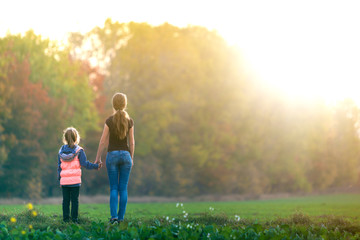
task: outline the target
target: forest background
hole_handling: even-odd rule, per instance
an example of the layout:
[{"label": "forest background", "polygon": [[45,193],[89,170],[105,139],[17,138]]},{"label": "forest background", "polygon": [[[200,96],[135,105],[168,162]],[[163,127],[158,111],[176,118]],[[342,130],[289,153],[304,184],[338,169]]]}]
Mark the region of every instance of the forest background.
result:
[{"label": "forest background", "polygon": [[[57,178],[57,154],[61,145],[62,130],[71,125],[79,130],[82,138],[81,143],[90,161],[94,161],[102,129],[106,118],[112,114],[111,97],[116,92],[126,93],[128,97],[128,112],[134,120],[136,147],[133,168],[129,185],[130,196],[158,196],[177,197],[182,196],[248,194],[255,196],[272,193],[307,193],[359,186],[359,107],[349,98],[330,105],[322,99],[292,98],[255,77],[247,68],[243,60],[241,51],[227,43],[217,32],[196,26],[178,27],[167,23],[157,26],[137,22],[120,23],[107,19],[103,27],[96,27],[87,33],[72,33],[65,48],[31,31],[21,35],[8,34],[0,39],[0,186],[0,198],[16,197],[36,199],[61,195]],[[86,195],[108,194],[109,190],[106,167],[99,171],[83,171],[82,193]]]}]

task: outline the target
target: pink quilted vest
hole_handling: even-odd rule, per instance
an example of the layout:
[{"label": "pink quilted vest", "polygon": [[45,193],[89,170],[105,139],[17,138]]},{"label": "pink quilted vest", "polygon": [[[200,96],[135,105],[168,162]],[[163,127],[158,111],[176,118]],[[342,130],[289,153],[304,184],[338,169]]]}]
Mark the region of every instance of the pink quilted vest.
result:
[{"label": "pink quilted vest", "polygon": [[61,164],[60,181],[60,185],[67,185],[80,184],[81,182],[81,167],[80,162],[78,157],[79,153],[82,148],[78,147],[74,156],[74,158],[67,160],[60,157]]}]

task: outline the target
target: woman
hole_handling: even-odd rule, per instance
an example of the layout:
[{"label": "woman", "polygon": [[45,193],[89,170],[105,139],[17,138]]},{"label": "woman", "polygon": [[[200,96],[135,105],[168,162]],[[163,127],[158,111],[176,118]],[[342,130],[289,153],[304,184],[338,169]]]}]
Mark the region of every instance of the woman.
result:
[{"label": "woman", "polygon": [[[107,148],[106,165],[109,179],[110,189],[110,210],[111,216],[110,223],[118,223],[119,221],[123,221],[126,209],[127,201],[127,188],[129,177],[133,164],[133,159],[135,146],[134,133],[134,125],[133,121],[125,110],[127,105],[127,98],[125,94],[120,93],[116,93],[112,99],[114,114],[106,120],[101,138],[98,149],[95,163],[101,162],[101,156],[105,148]],[[119,203],[119,210],[117,211],[118,201]],[[120,194],[120,203],[118,198]]]}]

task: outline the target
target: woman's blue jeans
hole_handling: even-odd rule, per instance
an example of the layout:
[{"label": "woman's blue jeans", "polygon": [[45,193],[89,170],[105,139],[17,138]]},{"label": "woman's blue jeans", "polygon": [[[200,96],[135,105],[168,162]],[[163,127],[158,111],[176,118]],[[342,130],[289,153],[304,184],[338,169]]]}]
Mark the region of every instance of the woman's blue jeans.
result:
[{"label": "woman's blue jeans", "polygon": [[[120,220],[124,219],[126,208],[128,195],[127,190],[128,182],[132,166],[132,160],[129,151],[112,151],[107,153],[106,161],[106,165],[109,179],[110,189],[110,208],[111,218],[116,218]],[[117,213],[117,206],[119,202],[119,209]],[[120,195],[120,201],[118,200]]]}]

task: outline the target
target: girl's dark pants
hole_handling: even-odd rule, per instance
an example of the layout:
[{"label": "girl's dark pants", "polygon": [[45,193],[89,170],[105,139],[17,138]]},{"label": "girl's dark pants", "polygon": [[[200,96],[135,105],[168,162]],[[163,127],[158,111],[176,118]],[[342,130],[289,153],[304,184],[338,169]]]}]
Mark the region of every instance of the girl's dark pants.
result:
[{"label": "girl's dark pants", "polygon": [[67,222],[68,221],[70,220],[70,201],[71,203],[71,217],[72,221],[77,222],[78,220],[79,199],[79,191],[80,187],[70,187],[62,186],[63,201],[62,205],[63,213],[63,220]]}]

